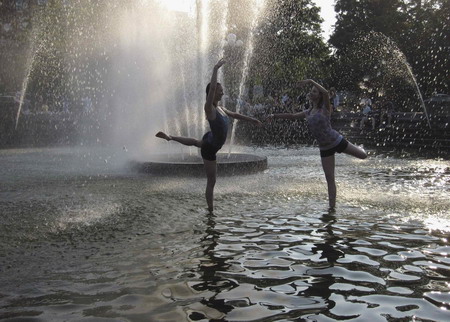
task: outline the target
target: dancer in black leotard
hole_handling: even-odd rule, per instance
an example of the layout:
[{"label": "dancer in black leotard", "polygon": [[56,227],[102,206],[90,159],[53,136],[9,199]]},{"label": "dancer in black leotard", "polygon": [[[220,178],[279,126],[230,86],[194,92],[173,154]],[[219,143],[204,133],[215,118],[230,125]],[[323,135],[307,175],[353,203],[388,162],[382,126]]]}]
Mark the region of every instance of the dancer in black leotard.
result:
[{"label": "dancer in black leotard", "polygon": [[195,146],[201,148],[201,153],[207,177],[207,183],[205,195],[209,211],[213,212],[213,193],[217,175],[217,169],[216,154],[224,144],[227,137],[228,129],[228,116],[236,119],[249,121],[260,127],[263,124],[258,120],[226,109],[217,105],[223,95],[223,89],[220,83],[217,82],[217,75],[219,68],[226,62],[222,59],[214,66],[211,80],[206,89],[207,98],[204,108],[205,113],[210,126],[211,131],[207,132],[200,141],[193,138],[172,136],[159,131],[155,136],[170,141],[172,140],[188,146]]}]

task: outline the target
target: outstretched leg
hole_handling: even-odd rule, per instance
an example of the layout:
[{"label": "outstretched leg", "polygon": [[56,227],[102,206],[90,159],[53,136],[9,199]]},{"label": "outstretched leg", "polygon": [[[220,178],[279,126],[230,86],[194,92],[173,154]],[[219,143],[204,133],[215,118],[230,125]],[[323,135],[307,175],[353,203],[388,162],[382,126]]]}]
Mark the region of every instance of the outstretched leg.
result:
[{"label": "outstretched leg", "polygon": [[163,132],[159,131],[155,136],[159,138],[166,139],[164,140],[170,141],[172,140],[180,143],[187,146],[192,146],[201,147],[202,142],[203,141],[192,138],[184,137],[179,137],[168,135]]},{"label": "outstretched leg", "polygon": [[323,170],[324,170],[325,176],[327,183],[328,189],[329,205],[330,209],[334,209],[335,208],[336,200],[336,193],[335,172],[335,157],[336,156],[332,155],[330,156],[321,158]]},{"label": "outstretched leg", "polygon": [[217,172],[217,162],[215,161],[211,161],[203,159],[205,169],[207,177],[207,183],[205,195],[208,207],[208,209],[211,213],[213,210],[213,201],[214,187],[216,182]]},{"label": "outstretched leg", "polygon": [[367,154],[364,149],[360,148],[349,142],[347,147],[346,148],[343,152],[344,153],[351,155],[360,159],[364,159],[367,158]]}]

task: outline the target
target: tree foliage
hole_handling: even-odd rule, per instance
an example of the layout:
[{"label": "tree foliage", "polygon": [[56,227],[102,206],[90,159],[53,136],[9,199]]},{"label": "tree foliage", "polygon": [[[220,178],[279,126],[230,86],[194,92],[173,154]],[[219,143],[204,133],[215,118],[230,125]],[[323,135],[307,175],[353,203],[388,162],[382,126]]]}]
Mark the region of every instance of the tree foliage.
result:
[{"label": "tree foliage", "polygon": [[403,31],[401,40],[399,40],[399,45],[406,56],[419,80],[422,91],[430,96],[433,92],[450,93],[450,2],[447,0],[434,0],[422,1],[414,0],[409,3],[407,7],[407,28]]},{"label": "tree foliage", "polygon": [[[446,0],[336,0],[335,10],[337,14],[337,19],[334,32],[329,41],[336,49],[336,57],[333,77],[340,87],[352,89],[357,89],[362,77],[371,71],[366,68],[373,68],[378,64],[375,56],[371,67],[369,61],[362,62],[359,58],[370,52],[378,57],[385,55],[382,51],[399,50],[404,57],[404,61],[397,66],[411,67],[411,71],[417,82],[421,91],[427,96],[435,92],[448,92],[450,88],[449,73],[450,68],[449,41],[450,3]],[[388,46],[383,47],[372,37],[373,33],[387,37],[389,41],[383,41],[381,45],[388,42]],[[387,79],[395,79],[391,75],[387,75],[390,71],[386,69],[385,73],[377,76],[383,76]],[[381,88],[374,88],[375,92]]]},{"label": "tree foliage", "polygon": [[285,90],[291,87],[293,83],[306,77],[317,78],[324,78],[327,74],[326,62],[329,56],[329,50],[320,35],[322,19],[319,14],[320,10],[311,0],[267,0],[266,13],[261,21],[258,32],[252,71],[252,76],[256,82],[261,84],[270,91]]}]

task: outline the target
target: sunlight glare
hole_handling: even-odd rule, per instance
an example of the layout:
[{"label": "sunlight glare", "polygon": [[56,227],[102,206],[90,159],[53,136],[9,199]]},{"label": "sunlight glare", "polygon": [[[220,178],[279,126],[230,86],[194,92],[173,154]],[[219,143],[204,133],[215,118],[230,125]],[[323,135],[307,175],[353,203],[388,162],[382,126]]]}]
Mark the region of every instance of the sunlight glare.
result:
[{"label": "sunlight glare", "polygon": [[195,1],[193,0],[159,0],[159,3],[164,7],[171,11],[189,12],[193,9],[195,5]]},{"label": "sunlight glare", "polygon": [[438,230],[446,232],[450,232],[450,221],[443,218],[445,218],[444,214],[443,213],[443,216],[437,215],[428,217],[424,222],[425,226],[430,230]]}]

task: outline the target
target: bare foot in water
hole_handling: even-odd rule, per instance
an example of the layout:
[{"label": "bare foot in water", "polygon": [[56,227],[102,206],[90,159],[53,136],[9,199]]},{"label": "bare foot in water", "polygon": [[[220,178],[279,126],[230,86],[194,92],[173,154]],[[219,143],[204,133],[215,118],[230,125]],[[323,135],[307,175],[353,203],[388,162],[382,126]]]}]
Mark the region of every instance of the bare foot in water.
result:
[{"label": "bare foot in water", "polygon": [[156,135],[155,136],[159,138],[166,139],[164,140],[170,141],[171,139],[171,137],[166,134],[165,133],[160,131],[161,132],[156,133]]}]

